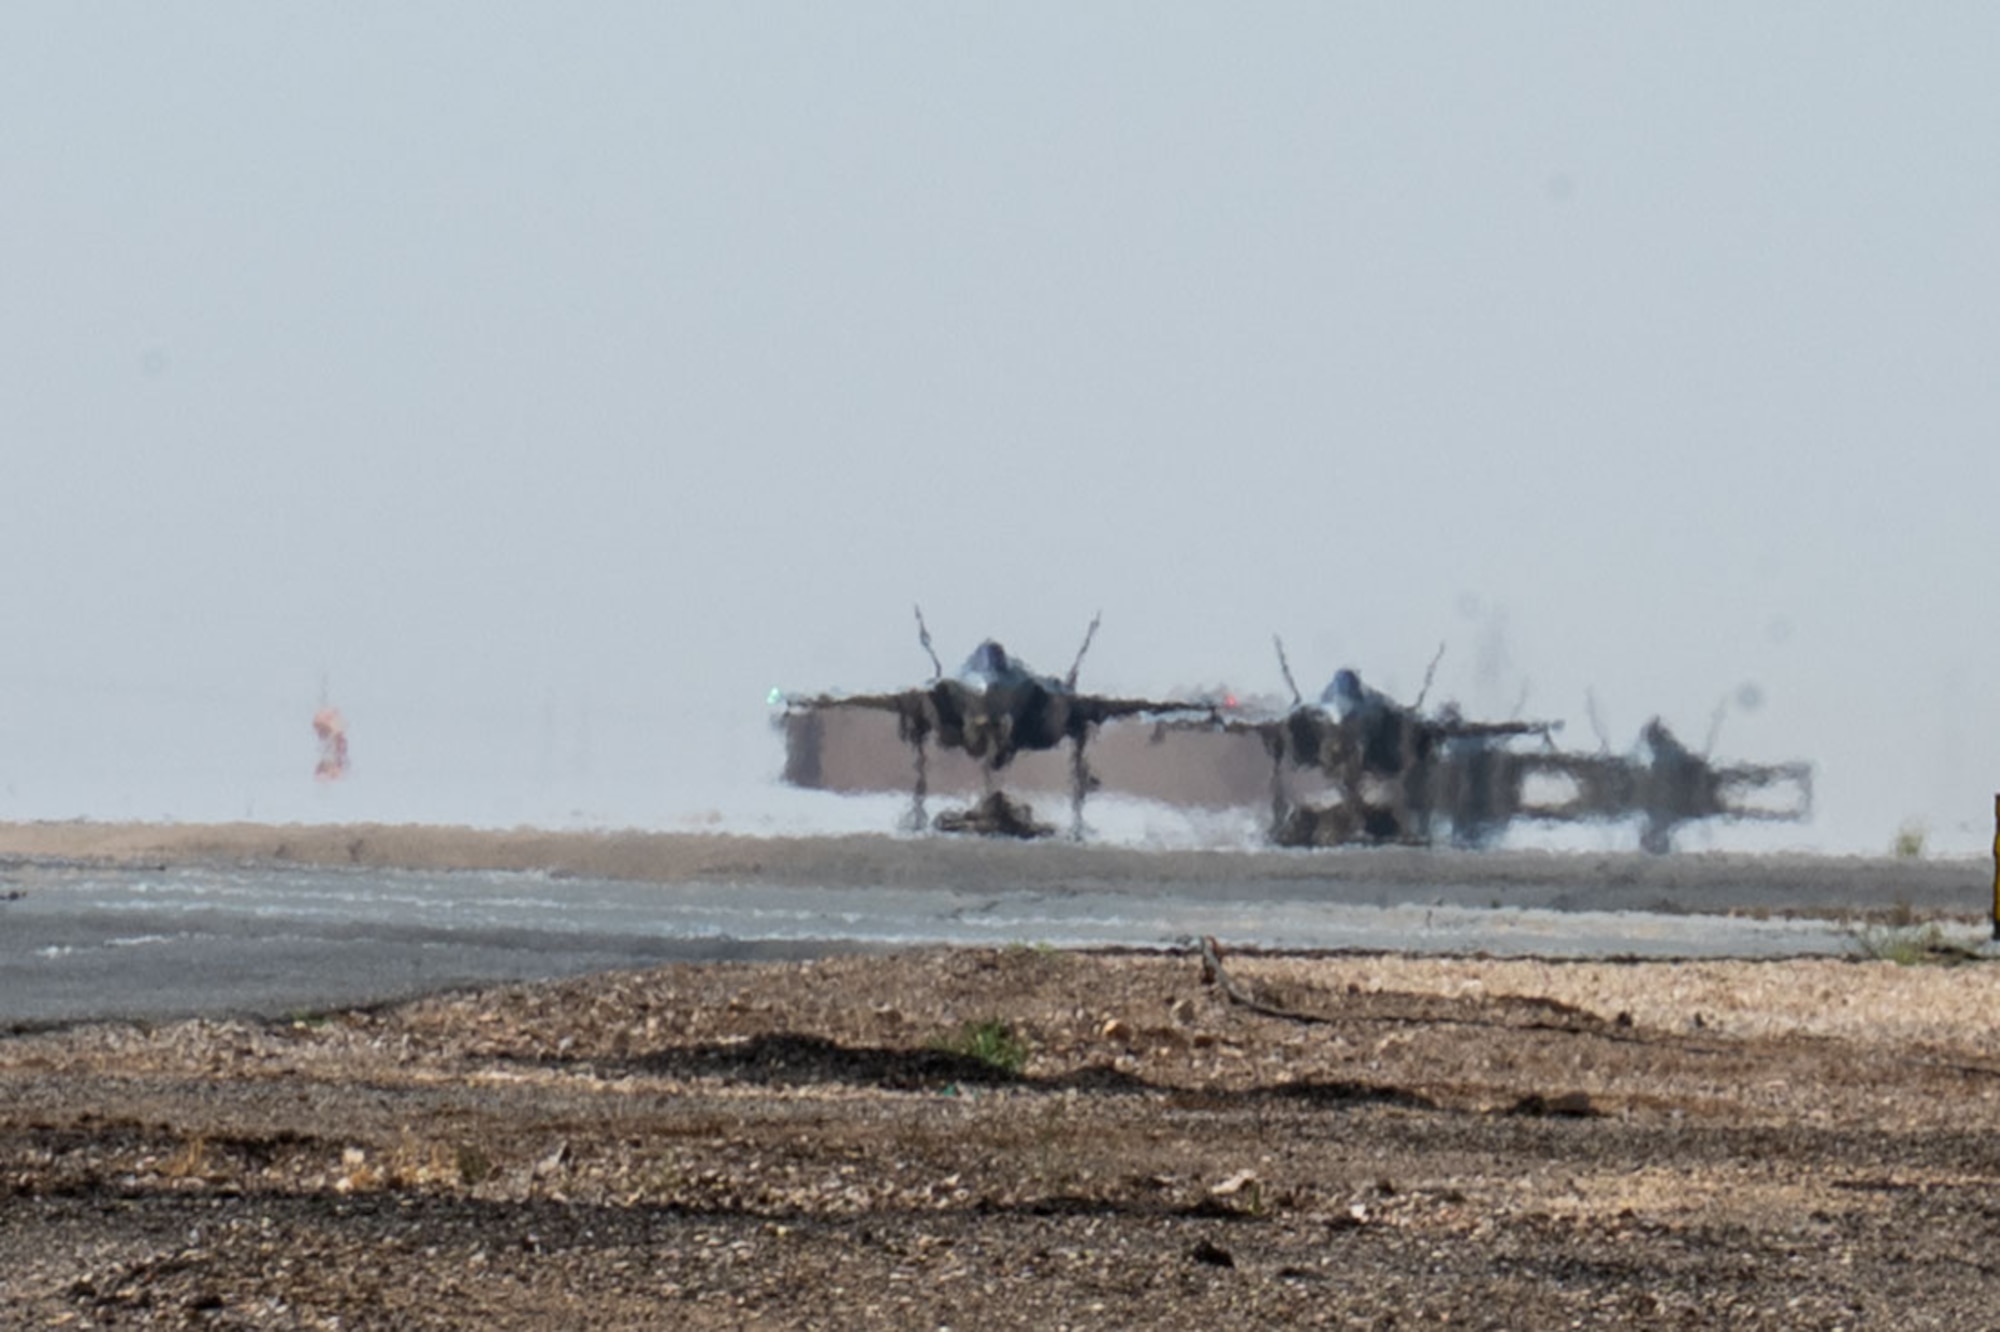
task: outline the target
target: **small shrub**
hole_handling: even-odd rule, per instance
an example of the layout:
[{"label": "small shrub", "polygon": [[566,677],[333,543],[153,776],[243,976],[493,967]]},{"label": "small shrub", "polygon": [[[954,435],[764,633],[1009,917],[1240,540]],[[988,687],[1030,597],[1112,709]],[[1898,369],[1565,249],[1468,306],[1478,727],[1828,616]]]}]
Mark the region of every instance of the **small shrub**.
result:
[{"label": "small shrub", "polygon": [[1010,1026],[996,1018],[974,1023],[967,1023],[954,1035],[934,1043],[935,1048],[977,1060],[1009,1075],[1018,1075],[1025,1066],[1029,1052],[1027,1044]]},{"label": "small shrub", "polygon": [[1035,941],[1017,940],[1007,944],[1003,950],[1004,954],[1014,957],[1030,956],[1044,958],[1049,958],[1063,955],[1061,950],[1047,941]]},{"label": "small shrub", "polygon": [[454,1165],[460,1179],[465,1185],[476,1186],[488,1179],[493,1173],[493,1163],[477,1145],[461,1144],[456,1148]]},{"label": "small shrub", "polygon": [[186,1140],[181,1149],[159,1166],[160,1173],[169,1178],[179,1179],[200,1177],[206,1175],[209,1169],[208,1146],[204,1135],[195,1135]]},{"label": "small shrub", "polygon": [[1927,830],[1922,822],[1915,820],[1907,820],[1900,826],[1893,840],[1892,849],[1895,858],[1905,860],[1922,859],[1926,852]]},{"label": "small shrub", "polygon": [[1901,966],[1925,965],[1953,965],[1977,959],[1976,950],[1948,937],[1940,924],[1934,921],[1922,925],[1889,925],[1864,927],[1854,934],[1855,949],[1863,960],[1891,962]]}]

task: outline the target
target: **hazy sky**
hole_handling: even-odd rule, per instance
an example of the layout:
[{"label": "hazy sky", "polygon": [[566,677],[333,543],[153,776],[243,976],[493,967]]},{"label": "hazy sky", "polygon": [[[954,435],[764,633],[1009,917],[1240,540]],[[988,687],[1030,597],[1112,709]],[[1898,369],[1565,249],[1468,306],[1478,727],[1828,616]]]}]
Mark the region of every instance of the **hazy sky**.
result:
[{"label": "hazy sky", "polygon": [[[1587,695],[1619,748],[1656,712],[1698,745],[1725,697],[1719,756],[1819,763],[1820,817],[1799,842],[1880,851],[1908,818],[1949,849],[1983,847],[2000,774],[2000,579],[1995,566],[2000,323],[2000,8],[1974,5],[522,5],[21,3],[0,7],[0,430],[10,503],[0,534],[0,815],[676,821],[755,798],[778,764],[767,690],[898,686],[928,674],[909,615],[920,600],[949,660],[991,634],[1045,669],[1063,669],[1094,609],[1105,614],[1085,683],[1130,692],[1212,682],[1275,690],[1274,630],[1315,687],[1341,663],[1408,697],[1445,641],[1435,692],[1480,711],[1560,717],[1588,745]],[[340,790],[315,790],[310,716],[323,684],[352,721],[355,773]]]}]

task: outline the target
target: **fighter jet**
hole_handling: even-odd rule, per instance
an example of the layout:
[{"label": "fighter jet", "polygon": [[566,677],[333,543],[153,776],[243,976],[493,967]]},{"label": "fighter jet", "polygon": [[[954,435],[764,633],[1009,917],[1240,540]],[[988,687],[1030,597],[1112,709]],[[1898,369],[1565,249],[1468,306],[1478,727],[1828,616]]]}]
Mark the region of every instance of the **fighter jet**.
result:
[{"label": "fighter jet", "polygon": [[1798,761],[1770,764],[1721,764],[1683,744],[1658,716],[1647,722],[1632,752],[1583,754],[1549,752],[1519,756],[1501,785],[1505,816],[1551,822],[1615,821],[1639,816],[1641,849],[1657,855],[1670,852],[1678,828],[1700,820],[1801,822],[1811,818],[1813,807],[1813,771],[1811,763]]},{"label": "fighter jet", "polygon": [[[1454,841],[1472,846],[1489,842],[1496,828],[1488,810],[1492,757],[1514,739],[1538,736],[1546,743],[1560,722],[1467,722],[1451,704],[1429,715],[1421,708],[1430,680],[1414,705],[1407,706],[1364,684],[1357,670],[1342,667],[1313,703],[1300,696],[1280,639],[1274,638],[1282,673],[1294,701],[1284,713],[1215,718],[1211,724],[1225,730],[1254,733],[1261,738],[1272,760],[1270,840],[1285,846],[1330,846],[1357,843],[1430,843],[1441,820],[1449,824]],[[1325,799],[1317,802],[1295,790],[1303,774]]]},{"label": "fighter jet", "polygon": [[[1609,823],[1638,818],[1641,848],[1656,855],[1670,851],[1677,828],[1702,819],[1800,821],[1812,815],[1812,771],[1809,763],[1719,764],[1681,743],[1658,717],[1648,723],[1632,752],[1563,753],[1553,743],[1561,722],[1466,722],[1453,704],[1424,715],[1421,700],[1409,708],[1365,685],[1354,670],[1340,670],[1314,705],[1300,702],[1279,642],[1280,665],[1296,702],[1286,715],[1252,722],[1273,757],[1271,840],[1283,846],[1316,846],[1394,842],[1429,844],[1445,829],[1456,846],[1489,847],[1514,820]],[[1292,796],[1287,770],[1312,770],[1335,798],[1315,805]],[[1513,741],[1539,737],[1540,745],[1517,747]]]},{"label": "fighter jet", "polygon": [[[919,638],[934,667],[931,679],[920,687],[887,693],[842,695],[781,696],[794,764],[812,762],[813,745],[799,740],[831,709],[868,709],[894,714],[900,738],[915,751],[910,827],[1030,838],[1050,835],[1052,827],[1034,820],[1031,808],[998,790],[998,777],[1020,752],[1052,750],[1067,740],[1071,746],[1071,835],[1081,837],[1084,799],[1095,784],[1085,757],[1086,744],[1099,725],[1116,718],[1208,712],[1200,702],[1119,698],[1080,693],[1076,687],[1081,666],[1102,618],[1094,617],[1073,663],[1065,677],[1038,674],[993,639],[982,641],[954,674],[946,675],[918,607]],[[928,750],[931,743],[963,752],[978,763],[985,790],[984,799],[968,809],[943,812],[933,821],[926,820]]]}]

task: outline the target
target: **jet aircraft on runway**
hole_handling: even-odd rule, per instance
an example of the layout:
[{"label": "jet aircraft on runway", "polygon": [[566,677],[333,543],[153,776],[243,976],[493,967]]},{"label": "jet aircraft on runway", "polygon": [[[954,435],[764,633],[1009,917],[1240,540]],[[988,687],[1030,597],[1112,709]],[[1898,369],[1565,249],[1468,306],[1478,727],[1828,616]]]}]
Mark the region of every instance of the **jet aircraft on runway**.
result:
[{"label": "jet aircraft on runway", "polygon": [[[1449,843],[1470,849],[1491,846],[1515,823],[1638,822],[1641,847],[1665,853],[1686,824],[1710,819],[1800,821],[1812,815],[1812,769],[1808,763],[1722,764],[1689,749],[1656,717],[1630,752],[1559,750],[1556,721],[1468,721],[1454,705],[1425,710],[1435,660],[1415,703],[1405,705],[1343,668],[1313,702],[1301,698],[1282,645],[1274,639],[1290,699],[1240,700],[1227,689],[1168,700],[1112,698],[1078,693],[1076,679],[1099,622],[1092,623],[1067,677],[1038,675],[992,640],[981,643],[955,674],[945,674],[918,612],[919,637],[935,668],[928,684],[887,694],[778,696],[787,748],[785,779],[794,785],[835,790],[893,790],[901,785],[894,749],[907,744],[916,756],[911,826],[1024,837],[1050,834],[1027,806],[997,790],[999,777],[1019,755],[1071,745],[1069,772],[1073,833],[1081,835],[1083,802],[1099,783],[1083,752],[1100,727],[1118,718],[1151,717],[1153,726],[1113,731],[1101,760],[1109,787],[1146,798],[1218,809],[1251,805],[1268,789],[1270,842],[1291,847]],[[956,760],[940,769],[945,787],[984,787],[984,797],[969,807],[924,817],[935,748]],[[1037,759],[1013,775],[1015,787],[1063,785],[1059,770]],[[864,721],[866,713],[895,717],[895,728]]]},{"label": "jet aircraft on runway", "polygon": [[985,797],[970,808],[941,813],[928,825],[944,830],[1032,837],[1047,836],[1053,829],[1034,820],[1030,807],[998,790],[999,775],[1021,752],[1051,750],[1067,741],[1071,746],[1072,836],[1081,836],[1083,803],[1095,783],[1085,757],[1086,744],[1099,725],[1118,718],[1208,713],[1208,705],[1196,702],[1109,697],[1078,692],[1077,678],[1102,616],[1093,618],[1078,654],[1065,677],[1038,674],[992,639],[981,641],[957,672],[945,675],[919,607],[916,613],[920,640],[934,667],[932,678],[923,686],[887,693],[839,695],[781,695],[788,738],[788,779],[818,763],[819,726],[827,714],[848,708],[892,713],[897,719],[899,737],[915,751],[911,826],[926,827],[929,744],[962,752],[978,763]]},{"label": "jet aircraft on runway", "polygon": [[[1650,720],[1630,754],[1560,752],[1553,741],[1561,722],[1467,722],[1452,704],[1426,716],[1420,701],[1409,708],[1365,685],[1353,669],[1340,670],[1315,704],[1300,700],[1280,643],[1278,657],[1295,705],[1282,716],[1219,718],[1213,724],[1260,734],[1273,759],[1271,841],[1290,847],[1396,842],[1429,844],[1444,830],[1456,846],[1488,847],[1515,821],[1612,822],[1638,817],[1642,850],[1669,852],[1677,828],[1704,819],[1798,821],[1811,816],[1812,767],[1804,762],[1720,765],[1682,745],[1660,718]],[[1302,768],[1319,773],[1333,799],[1317,804],[1294,798],[1287,774]],[[1540,745],[1522,748],[1513,742],[1539,737]]]},{"label": "jet aircraft on runway", "polygon": [[[1282,715],[1216,717],[1214,726],[1260,736],[1272,758],[1270,839],[1279,845],[1308,846],[1395,842],[1430,843],[1440,820],[1449,824],[1453,839],[1463,845],[1486,845],[1498,831],[1485,787],[1493,760],[1513,740],[1537,736],[1547,745],[1561,722],[1468,722],[1450,705],[1429,716],[1422,711],[1422,696],[1409,707],[1366,685],[1352,668],[1339,669],[1316,701],[1306,702],[1299,694],[1280,640],[1274,638],[1283,675],[1294,701]],[[1321,775],[1333,799],[1316,805],[1294,792],[1292,773],[1306,769]]]}]

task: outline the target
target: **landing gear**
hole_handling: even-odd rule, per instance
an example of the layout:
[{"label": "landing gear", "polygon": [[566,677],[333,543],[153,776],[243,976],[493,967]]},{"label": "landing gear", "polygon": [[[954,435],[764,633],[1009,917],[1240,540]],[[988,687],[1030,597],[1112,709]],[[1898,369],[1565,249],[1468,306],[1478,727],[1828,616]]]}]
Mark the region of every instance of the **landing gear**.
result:
[{"label": "landing gear", "polygon": [[1023,840],[1033,840],[1052,836],[1055,830],[1051,825],[1037,821],[1029,805],[1010,799],[1004,792],[995,790],[967,809],[939,813],[932,825],[939,832],[973,834],[992,837],[1010,837]]}]

